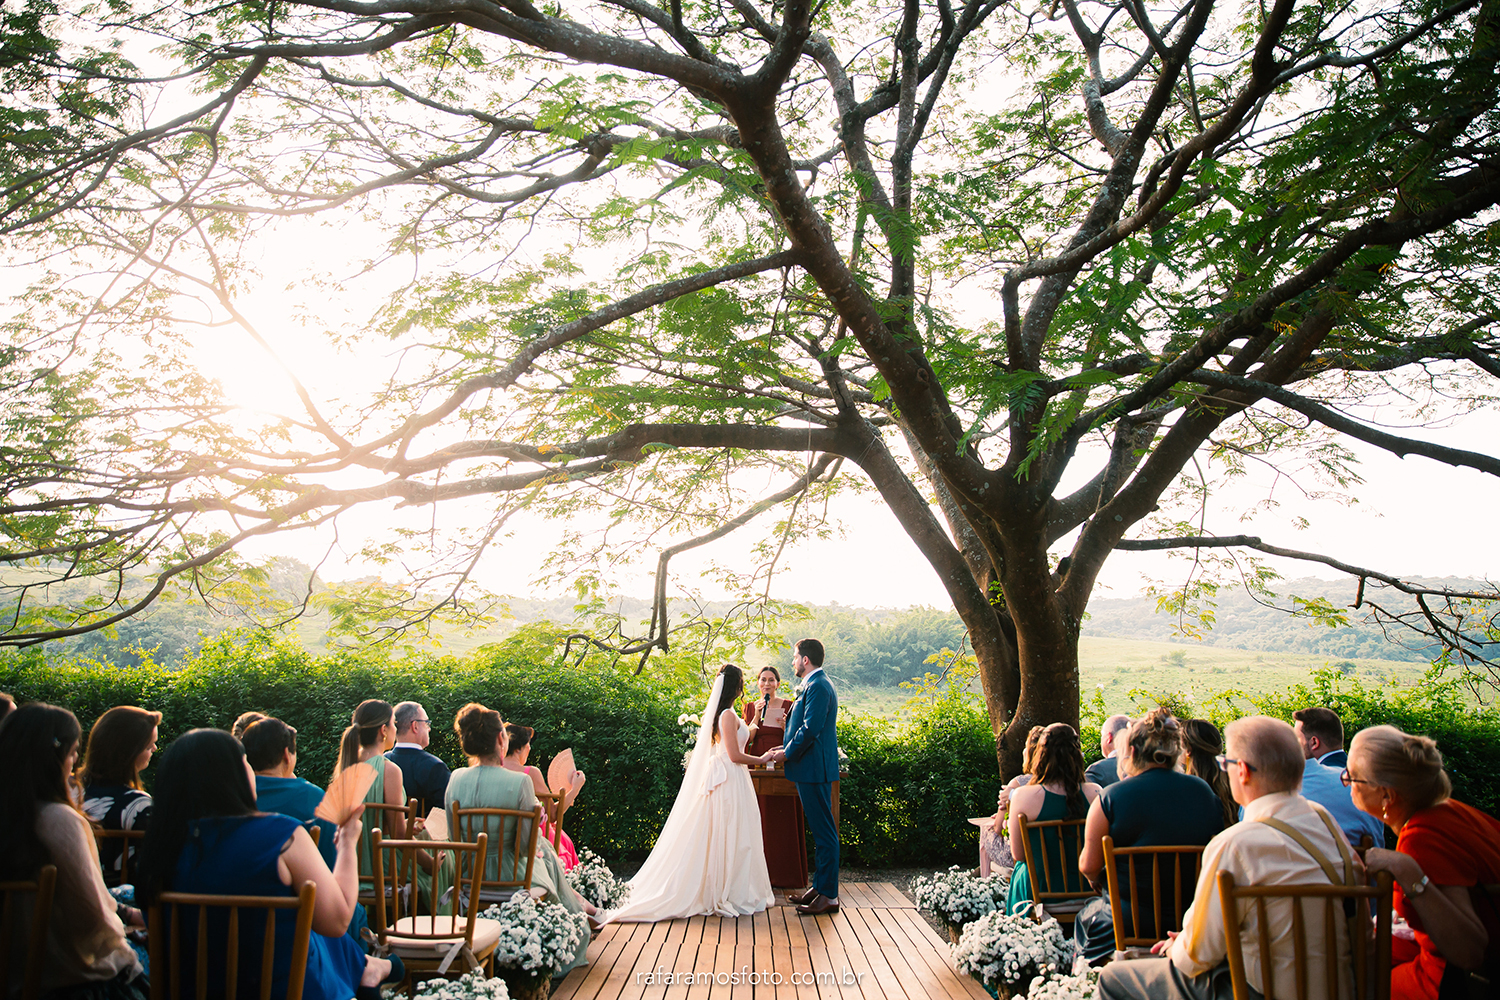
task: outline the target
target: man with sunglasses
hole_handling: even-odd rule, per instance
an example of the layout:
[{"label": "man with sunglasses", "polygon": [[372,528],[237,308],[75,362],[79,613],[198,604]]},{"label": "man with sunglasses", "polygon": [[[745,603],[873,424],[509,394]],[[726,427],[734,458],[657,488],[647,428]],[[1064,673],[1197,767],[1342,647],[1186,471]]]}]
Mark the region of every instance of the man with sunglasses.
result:
[{"label": "man with sunglasses", "polygon": [[[1290,899],[1267,901],[1271,984],[1259,943],[1261,930],[1256,907],[1246,907],[1238,925],[1226,928],[1216,880],[1220,871],[1232,872],[1236,885],[1327,885],[1329,869],[1342,879],[1358,878],[1352,851],[1329,812],[1299,795],[1305,759],[1291,725],[1271,717],[1257,716],[1238,720],[1225,728],[1227,754],[1218,757],[1219,766],[1227,773],[1234,799],[1245,808],[1245,820],[1223,831],[1207,844],[1192,905],[1184,916],[1182,932],[1152,948],[1161,957],[1112,962],[1100,973],[1099,996],[1105,1000],[1146,997],[1152,1000],[1229,1000],[1233,995],[1227,963],[1228,934],[1236,934],[1243,943],[1247,982],[1258,995],[1295,996],[1294,942]],[[1327,1000],[1350,1000],[1352,985],[1346,924],[1338,920],[1332,951],[1323,934],[1309,934],[1303,943],[1308,983],[1326,984],[1330,959],[1341,968],[1339,994]]]}]

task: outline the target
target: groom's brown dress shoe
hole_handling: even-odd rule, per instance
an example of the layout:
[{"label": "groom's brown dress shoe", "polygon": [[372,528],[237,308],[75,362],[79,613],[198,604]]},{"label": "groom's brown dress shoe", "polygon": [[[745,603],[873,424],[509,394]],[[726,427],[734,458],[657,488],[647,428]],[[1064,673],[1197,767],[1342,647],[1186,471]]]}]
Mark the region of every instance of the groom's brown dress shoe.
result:
[{"label": "groom's brown dress shoe", "polygon": [[815,894],[814,899],[809,903],[797,906],[796,909],[799,914],[810,915],[816,915],[838,913],[840,904],[820,894]]},{"label": "groom's brown dress shoe", "polygon": [[815,887],[810,887],[804,891],[792,893],[788,893],[787,898],[789,902],[795,905],[801,905],[810,903],[817,897],[818,893]]}]

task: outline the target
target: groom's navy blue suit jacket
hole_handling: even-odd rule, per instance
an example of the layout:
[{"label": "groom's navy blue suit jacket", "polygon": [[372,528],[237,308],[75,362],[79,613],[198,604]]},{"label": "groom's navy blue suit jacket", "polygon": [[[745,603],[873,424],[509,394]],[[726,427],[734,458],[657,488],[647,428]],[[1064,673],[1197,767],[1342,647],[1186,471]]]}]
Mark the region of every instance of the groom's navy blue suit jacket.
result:
[{"label": "groom's navy blue suit jacket", "polygon": [[792,782],[815,783],[830,783],[838,779],[838,754],[836,738],[837,697],[825,671],[820,670],[809,679],[794,704],[788,718],[783,749],[786,755],[785,774]]}]

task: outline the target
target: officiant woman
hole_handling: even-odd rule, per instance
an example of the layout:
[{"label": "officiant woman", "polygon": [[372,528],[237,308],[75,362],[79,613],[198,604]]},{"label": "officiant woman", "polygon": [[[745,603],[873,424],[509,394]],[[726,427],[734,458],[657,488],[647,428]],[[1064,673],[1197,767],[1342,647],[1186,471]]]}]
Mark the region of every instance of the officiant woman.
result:
[{"label": "officiant woman", "polygon": [[[771,883],[777,887],[802,887],[808,883],[804,818],[800,800],[796,793],[782,795],[757,794],[761,818],[764,849]],[[760,671],[758,679],[759,698],[746,702],[742,715],[751,733],[746,749],[747,755],[756,756],[783,745],[786,720],[793,702],[777,695],[781,679],[776,668],[768,666]]]}]

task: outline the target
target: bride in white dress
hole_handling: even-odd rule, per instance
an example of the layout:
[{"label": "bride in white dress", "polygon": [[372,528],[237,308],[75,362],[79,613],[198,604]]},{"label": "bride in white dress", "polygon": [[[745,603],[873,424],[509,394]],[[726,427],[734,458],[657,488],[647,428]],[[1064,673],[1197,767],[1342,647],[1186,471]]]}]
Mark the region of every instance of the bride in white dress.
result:
[{"label": "bride in white dress", "polygon": [[762,763],[772,755],[757,757],[743,753],[750,733],[733,708],[734,699],[744,690],[741,669],[726,664],[716,678],[677,799],[651,855],[630,883],[630,893],[623,907],[606,915],[605,921],[653,921],[698,915],[741,916],[765,910],[775,902],[764,856],[759,808],[747,765]]}]

